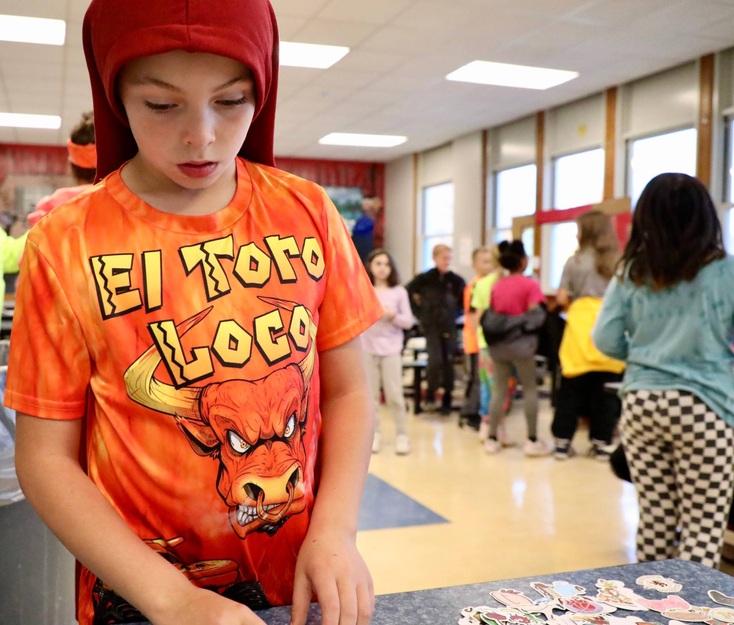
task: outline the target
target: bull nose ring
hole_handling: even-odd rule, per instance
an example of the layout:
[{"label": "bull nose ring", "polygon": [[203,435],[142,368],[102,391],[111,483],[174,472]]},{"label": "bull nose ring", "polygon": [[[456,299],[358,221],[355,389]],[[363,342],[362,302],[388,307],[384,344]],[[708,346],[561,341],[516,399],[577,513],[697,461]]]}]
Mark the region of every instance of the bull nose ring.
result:
[{"label": "bull nose ring", "polygon": [[280,507],[280,512],[275,514],[270,513],[264,509],[264,505],[265,494],[261,489],[258,494],[256,505],[257,516],[264,521],[272,523],[278,522],[288,511],[293,501],[295,491],[295,487],[289,482],[287,485],[287,489],[289,497],[287,502]]}]

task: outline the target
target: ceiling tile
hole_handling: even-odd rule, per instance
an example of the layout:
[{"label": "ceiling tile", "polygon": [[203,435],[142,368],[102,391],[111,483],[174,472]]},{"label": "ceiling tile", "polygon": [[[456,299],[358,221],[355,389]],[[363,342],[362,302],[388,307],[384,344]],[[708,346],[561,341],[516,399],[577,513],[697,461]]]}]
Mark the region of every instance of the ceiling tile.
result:
[{"label": "ceiling tile", "polygon": [[[272,0],[283,39],[347,45],[353,50],[330,70],[281,68],[278,101],[276,153],[322,158],[360,158],[352,149],[318,145],[319,133],[334,129],[378,129],[409,134],[409,142],[390,151],[364,150],[358,154],[371,159],[393,158],[449,141],[454,135],[497,125],[696,58],[712,51],[734,47],[734,0]],[[0,130],[0,141],[64,143],[67,130],[92,103],[81,45],[81,22],[88,0],[0,0],[0,12],[67,19],[67,43],[64,48],[0,42],[0,108],[29,108],[31,112],[62,114],[62,130],[56,131]],[[544,92],[446,82],[445,74],[474,59],[549,66],[581,71],[580,78]]]}]

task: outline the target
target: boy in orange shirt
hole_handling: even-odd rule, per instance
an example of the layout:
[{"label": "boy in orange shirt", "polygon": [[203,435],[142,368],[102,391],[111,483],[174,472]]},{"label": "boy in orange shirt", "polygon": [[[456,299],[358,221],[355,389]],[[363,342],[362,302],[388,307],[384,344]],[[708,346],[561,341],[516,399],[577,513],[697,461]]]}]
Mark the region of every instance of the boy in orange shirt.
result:
[{"label": "boy in orange shirt", "polygon": [[[92,84],[98,156],[96,187],[47,215],[30,233],[22,265],[6,396],[7,405],[18,410],[17,469],[24,492],[41,517],[82,564],[78,585],[78,620],[84,625],[148,620],[156,625],[246,624],[263,623],[250,609],[292,603],[292,623],[305,623],[310,598],[317,597],[326,623],[368,623],[374,602],[371,579],[355,543],[358,509],[370,454],[374,418],[357,336],[383,314],[339,214],[319,186],[273,168],[273,130],[278,68],[276,19],[267,0],[212,3],[201,0],[129,0],[122,11],[116,0],[93,0],[84,20],[84,46]],[[27,362],[43,363],[28,376]]]},{"label": "boy in orange shirt", "polygon": [[494,267],[492,257],[489,250],[485,247],[475,248],[472,254],[472,265],[476,274],[465,287],[463,296],[464,322],[462,331],[463,349],[468,367],[468,379],[465,394],[465,401],[462,409],[460,423],[465,423],[475,429],[479,429],[480,419],[480,394],[479,355],[480,351],[477,330],[471,320],[472,309],[471,304],[474,285],[477,281],[490,273]]}]

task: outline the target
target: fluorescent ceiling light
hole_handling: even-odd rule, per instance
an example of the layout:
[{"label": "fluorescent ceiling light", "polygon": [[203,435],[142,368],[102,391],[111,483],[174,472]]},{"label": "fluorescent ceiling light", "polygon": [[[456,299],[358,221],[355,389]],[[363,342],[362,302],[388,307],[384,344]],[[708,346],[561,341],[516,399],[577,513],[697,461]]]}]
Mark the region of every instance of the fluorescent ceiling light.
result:
[{"label": "fluorescent ceiling light", "polygon": [[61,125],[61,117],[53,115],[19,114],[9,113],[4,113],[0,112],[0,126],[5,127],[27,128],[48,129],[59,129]]},{"label": "fluorescent ceiling light", "polygon": [[279,45],[279,59],[280,65],[285,66],[315,68],[325,69],[330,67],[336,63],[348,53],[350,49],[348,47],[301,43],[281,41]]},{"label": "fluorescent ceiling light", "polygon": [[579,76],[579,72],[482,61],[477,60],[469,63],[445,76],[449,80],[512,87],[544,90],[571,80]]},{"label": "fluorescent ceiling light", "polygon": [[56,19],[37,18],[8,15],[0,15],[0,40],[4,41],[64,46],[66,25],[65,21]]},{"label": "fluorescent ceiling light", "polygon": [[401,144],[407,142],[407,137],[403,136],[368,134],[344,133],[331,133],[319,139],[319,143],[325,145],[335,145],[361,147],[393,147]]}]

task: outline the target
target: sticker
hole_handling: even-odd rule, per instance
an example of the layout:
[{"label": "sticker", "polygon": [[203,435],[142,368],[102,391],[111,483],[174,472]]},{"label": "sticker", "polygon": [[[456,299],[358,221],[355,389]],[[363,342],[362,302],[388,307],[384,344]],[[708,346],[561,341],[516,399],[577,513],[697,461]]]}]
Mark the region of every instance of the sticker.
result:
[{"label": "sticker", "polygon": [[488,606],[480,606],[474,607],[470,606],[462,609],[461,612],[461,617],[458,622],[459,625],[481,625],[482,622],[478,615],[480,611],[485,611],[489,612],[493,609]]},{"label": "sticker", "polygon": [[577,620],[573,616],[568,614],[558,616],[554,616],[547,621],[547,625],[579,625]]},{"label": "sticker", "polygon": [[604,615],[593,615],[573,614],[572,619],[579,625],[610,625],[608,618]]},{"label": "sticker", "polygon": [[617,617],[613,615],[608,615],[604,618],[608,619],[609,625],[662,625],[658,623],[649,622],[639,618],[633,615],[629,615],[624,617]]},{"label": "sticker", "polygon": [[636,582],[644,588],[650,590],[655,590],[662,593],[678,592],[682,589],[682,585],[670,578],[667,578],[660,575],[645,575],[637,578]]},{"label": "sticker", "polygon": [[640,604],[649,609],[661,613],[668,611],[679,610],[688,610],[691,606],[686,600],[679,596],[675,595],[668,595],[668,598],[657,600],[651,600],[640,597],[638,601]]},{"label": "sticker", "polygon": [[460,625],[544,625],[545,622],[541,619],[517,609],[509,608],[500,608],[485,606],[465,607],[461,612],[462,618],[458,621]]},{"label": "sticker", "polygon": [[571,584],[565,581],[553,581],[551,585],[541,582],[531,582],[531,586],[538,592],[543,595],[555,599],[569,598],[582,595],[586,592],[586,588],[581,586]]},{"label": "sticker", "polygon": [[728,596],[721,592],[717,590],[709,590],[708,595],[714,602],[722,605],[734,607],[734,597]]},{"label": "sticker", "polygon": [[596,582],[596,586],[599,590],[597,594],[596,599],[615,608],[638,611],[645,611],[648,609],[638,602],[639,597],[632,589],[625,587],[624,582],[616,580],[610,580],[600,579]]},{"label": "sticker", "polygon": [[710,619],[709,613],[709,609],[705,607],[691,606],[688,609],[676,608],[664,611],[661,615],[672,620],[687,622],[704,622]]},{"label": "sticker", "polygon": [[716,607],[709,609],[709,615],[718,621],[729,623],[734,623],[734,609],[731,607]]},{"label": "sticker", "polygon": [[596,601],[589,597],[583,596],[575,596],[567,598],[560,598],[558,603],[565,609],[576,614],[593,615],[597,615],[606,614],[615,611],[615,607]]},{"label": "sticker", "polygon": [[522,592],[514,589],[502,589],[489,593],[496,601],[510,608],[515,608],[523,612],[532,614],[541,613],[549,620],[553,617],[552,611],[557,605],[557,601],[546,596],[533,600]]}]

